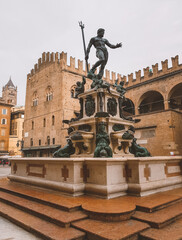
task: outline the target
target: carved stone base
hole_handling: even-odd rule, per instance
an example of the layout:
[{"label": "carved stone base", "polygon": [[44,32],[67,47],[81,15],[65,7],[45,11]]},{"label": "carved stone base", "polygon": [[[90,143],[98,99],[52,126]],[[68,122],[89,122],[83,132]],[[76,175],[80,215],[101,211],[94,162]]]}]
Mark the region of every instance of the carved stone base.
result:
[{"label": "carved stone base", "polygon": [[171,156],[169,157],[151,157],[135,158],[131,157],[105,158],[56,158],[17,158],[11,159],[11,174],[7,177],[12,181],[17,181],[23,183],[56,190],[62,193],[77,196],[86,194],[103,198],[113,198],[128,194],[138,196],[142,196],[149,195],[154,193],[176,188],[182,186],[182,156],[175,157]]}]

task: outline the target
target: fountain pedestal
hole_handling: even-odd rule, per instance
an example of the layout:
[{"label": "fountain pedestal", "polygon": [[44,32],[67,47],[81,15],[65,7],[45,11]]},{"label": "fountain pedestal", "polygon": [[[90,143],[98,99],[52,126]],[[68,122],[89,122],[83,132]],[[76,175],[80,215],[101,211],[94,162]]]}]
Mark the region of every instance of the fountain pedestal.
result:
[{"label": "fountain pedestal", "polygon": [[123,134],[129,130],[133,126],[133,122],[120,117],[122,109],[121,109],[120,105],[121,98],[119,93],[113,88],[110,89],[110,93],[105,89],[100,88],[96,90],[92,89],[88,90],[78,96],[81,100],[82,118],[77,120],[69,122],[69,127],[72,131],[69,135],[72,141],[75,148],[75,153],[72,157],[93,157],[96,146],[96,137],[99,132],[99,125],[104,123],[105,129],[105,133],[107,133],[109,140],[109,145],[112,150],[113,154],[112,156],[133,156],[133,154],[129,153],[129,148],[131,145],[132,139],[122,139]]}]

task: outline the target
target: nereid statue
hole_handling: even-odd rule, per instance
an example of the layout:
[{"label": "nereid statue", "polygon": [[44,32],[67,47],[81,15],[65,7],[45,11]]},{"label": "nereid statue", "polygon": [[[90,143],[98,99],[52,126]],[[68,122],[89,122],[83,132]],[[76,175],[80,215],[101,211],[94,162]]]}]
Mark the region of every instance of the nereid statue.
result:
[{"label": "nereid statue", "polygon": [[147,157],[152,155],[150,153],[146,148],[142,147],[136,143],[136,140],[138,139],[134,138],[133,139],[132,144],[130,148],[129,149],[130,153],[134,154],[135,157]]},{"label": "nereid statue", "polygon": [[71,140],[72,139],[67,139],[67,145],[62,148],[61,148],[55,152],[54,151],[53,157],[58,157],[63,158],[61,157],[66,157],[66,158],[75,153],[75,147],[74,149],[73,144]]}]

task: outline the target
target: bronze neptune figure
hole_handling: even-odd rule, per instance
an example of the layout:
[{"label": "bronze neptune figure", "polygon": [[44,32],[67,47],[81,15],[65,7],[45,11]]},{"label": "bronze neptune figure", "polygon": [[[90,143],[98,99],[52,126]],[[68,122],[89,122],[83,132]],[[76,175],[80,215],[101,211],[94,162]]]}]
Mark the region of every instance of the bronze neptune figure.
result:
[{"label": "bronze neptune figure", "polygon": [[97,36],[92,38],[91,39],[89,43],[86,51],[85,60],[87,61],[89,57],[89,53],[92,46],[93,45],[96,49],[96,57],[99,58],[99,62],[98,60],[91,69],[89,73],[89,74],[94,76],[94,73],[97,67],[101,65],[100,70],[97,76],[97,79],[101,79],[104,73],[104,69],[108,60],[108,53],[107,49],[105,45],[106,45],[111,48],[117,48],[122,47],[122,43],[119,43],[115,45],[112,45],[107,39],[103,38],[105,31],[104,29],[100,28],[97,32]]}]

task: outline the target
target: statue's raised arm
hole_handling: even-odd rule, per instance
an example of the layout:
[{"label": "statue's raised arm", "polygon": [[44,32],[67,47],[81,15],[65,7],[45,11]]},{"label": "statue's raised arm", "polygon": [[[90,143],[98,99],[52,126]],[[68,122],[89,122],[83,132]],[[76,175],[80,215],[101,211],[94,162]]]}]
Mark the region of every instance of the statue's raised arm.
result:
[{"label": "statue's raised arm", "polygon": [[105,45],[106,45],[111,48],[117,48],[122,47],[122,43],[119,43],[115,45],[111,44],[108,40],[103,38],[105,31],[104,29],[100,28],[97,32],[97,36],[92,38],[91,39],[89,43],[86,51],[85,60],[88,60],[91,47],[92,47],[92,44],[96,49],[96,57],[99,58],[99,62],[98,60],[91,69],[89,74],[91,75],[93,74],[94,76],[94,73],[97,67],[101,65],[100,70],[97,76],[98,79],[101,79],[104,73],[104,69],[107,63],[108,59],[108,53],[107,49]]},{"label": "statue's raised arm", "polygon": [[111,48],[115,49],[116,48],[122,47],[122,43],[117,43],[116,45],[110,44],[108,40],[106,38],[105,40],[105,44]]}]

